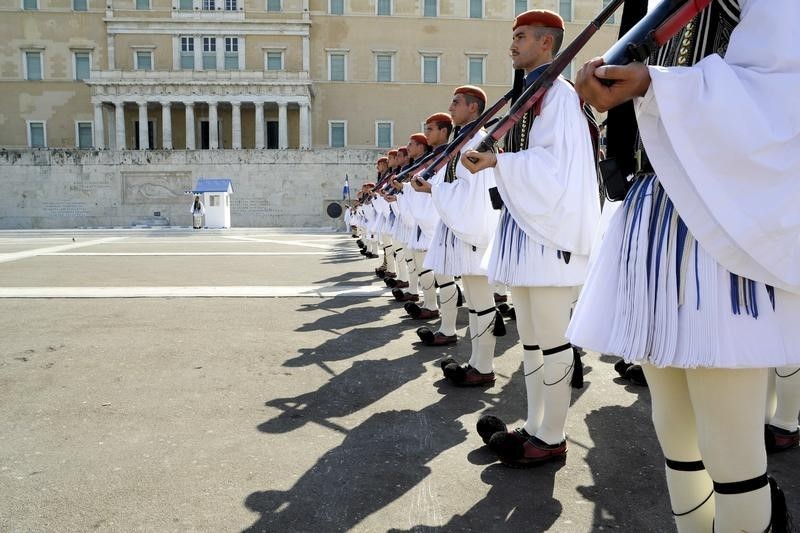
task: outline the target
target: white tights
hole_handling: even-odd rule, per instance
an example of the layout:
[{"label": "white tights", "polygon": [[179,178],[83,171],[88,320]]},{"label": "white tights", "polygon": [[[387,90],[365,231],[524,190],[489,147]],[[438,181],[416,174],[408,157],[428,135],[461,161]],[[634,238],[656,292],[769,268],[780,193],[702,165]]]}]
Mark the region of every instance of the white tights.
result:
[{"label": "white tights", "polygon": [[767,409],[767,423],[788,431],[795,431],[798,427],[798,413],[800,413],[800,367],[783,367],[770,369],[769,374]]},{"label": "white tights", "polygon": [[523,365],[527,397],[528,413],[524,428],[529,433],[549,444],[558,444],[565,439],[564,427],[571,397],[571,379],[574,362],[572,348],[564,334],[570,319],[570,312],[577,293],[577,287],[511,287],[511,295],[516,313],[516,324],[523,347]]},{"label": "white tights", "polygon": [[456,321],[458,309],[457,304],[458,296],[456,284],[453,276],[436,273],[434,275],[436,284],[439,289],[439,297],[440,323],[438,331],[445,335],[450,336],[454,335],[456,330]]},{"label": "white tights", "polygon": [[[656,368],[650,365],[643,365],[652,398],[652,418],[663,453],[668,462],[666,475],[671,504],[679,532],[711,532],[713,523],[715,533],[746,532],[763,532],[770,522],[770,492],[768,486],[737,494],[714,492],[713,482],[724,484],[751,480],[766,473],[766,457],[763,433],[764,413],[762,399],[766,394],[766,369],[696,369]],[[685,467],[694,464],[694,469]]]},{"label": "white tights", "polygon": [[436,287],[434,274],[432,270],[423,268],[426,251],[418,251],[414,250],[414,260],[417,267],[417,271],[418,283],[423,292],[423,302],[422,307],[431,310],[438,310],[438,304],[436,296]]},{"label": "white tights", "polygon": [[396,265],[397,280],[407,282],[409,281],[409,277],[408,268],[405,255],[405,249],[403,244],[397,241],[393,241],[394,247],[394,258]]},{"label": "white tights", "polygon": [[392,243],[391,236],[388,234],[381,234],[381,246],[383,250],[384,254],[384,263],[386,266],[386,271],[389,272],[396,273],[396,267],[394,253],[394,247]]},{"label": "white tights", "polygon": [[493,371],[493,361],[496,342],[496,338],[491,330],[496,311],[492,289],[486,276],[470,276],[464,275],[462,280],[465,296],[469,303],[469,328],[468,333],[471,340],[471,356],[468,364],[482,374]]}]

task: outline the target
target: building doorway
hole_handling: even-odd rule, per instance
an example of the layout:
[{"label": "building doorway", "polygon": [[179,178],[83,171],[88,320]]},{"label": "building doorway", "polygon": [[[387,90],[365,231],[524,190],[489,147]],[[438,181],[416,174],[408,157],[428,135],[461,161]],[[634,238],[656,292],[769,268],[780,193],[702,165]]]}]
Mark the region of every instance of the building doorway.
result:
[{"label": "building doorway", "polygon": [[266,149],[279,149],[279,125],[278,121],[266,121]]},{"label": "building doorway", "polygon": [[[148,120],[148,145],[149,149],[154,149],[154,144],[155,138],[154,133],[155,129],[155,125],[154,121]],[[134,123],[134,131],[135,149],[140,151],[139,123],[137,119]]]}]

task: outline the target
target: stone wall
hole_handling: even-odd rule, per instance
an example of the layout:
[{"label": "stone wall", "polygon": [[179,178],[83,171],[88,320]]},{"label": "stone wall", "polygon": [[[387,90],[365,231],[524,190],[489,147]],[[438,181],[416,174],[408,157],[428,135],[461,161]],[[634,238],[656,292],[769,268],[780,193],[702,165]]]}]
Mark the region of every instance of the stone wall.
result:
[{"label": "stone wall", "polygon": [[231,205],[232,226],[237,227],[331,227],[343,223],[328,217],[324,208],[332,201],[340,201],[345,174],[349,176],[352,195],[362,182],[373,180],[376,150],[342,150],[324,149],[310,151],[288,150],[107,151],[68,150],[0,150],[0,229],[28,229],[95,227],[129,227],[133,225],[158,225],[191,226],[190,206],[193,198],[185,192],[193,188],[198,178],[231,178],[234,189]]}]

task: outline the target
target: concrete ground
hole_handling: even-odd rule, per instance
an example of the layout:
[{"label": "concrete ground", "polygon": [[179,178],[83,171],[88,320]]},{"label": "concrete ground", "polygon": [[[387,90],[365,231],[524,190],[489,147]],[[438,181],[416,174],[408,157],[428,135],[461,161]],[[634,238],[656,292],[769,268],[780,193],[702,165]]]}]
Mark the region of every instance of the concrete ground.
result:
[{"label": "concrete ground", "polygon": [[[103,531],[446,532],[539,531],[582,532],[612,530],[634,532],[673,531],[660,452],[649,421],[649,391],[619,381],[608,360],[589,354],[585,389],[575,390],[567,428],[570,450],[565,464],[516,471],[496,463],[473,429],[480,414],[493,412],[513,424],[524,418],[525,404],[516,331],[513,321],[498,345],[496,386],[487,389],[457,390],[443,382],[437,362],[444,354],[466,359],[468,342],[446,350],[418,346],[413,325],[371,272],[378,260],[364,260],[347,234],[256,229],[227,231],[151,230],[0,232],[0,531]],[[794,514],[800,517],[800,450],[770,457],[770,468],[786,490]],[[466,326],[466,309],[458,316],[461,334]]]}]

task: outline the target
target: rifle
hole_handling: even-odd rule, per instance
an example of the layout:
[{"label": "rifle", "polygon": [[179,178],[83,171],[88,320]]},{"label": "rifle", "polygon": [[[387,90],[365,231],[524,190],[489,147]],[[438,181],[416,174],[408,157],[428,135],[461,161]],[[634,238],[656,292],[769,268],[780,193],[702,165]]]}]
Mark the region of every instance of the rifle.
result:
[{"label": "rifle", "polygon": [[657,49],[663,45],[703,9],[710,4],[711,0],[664,0],[655,7],[646,15],[603,55],[604,65],[623,65],[636,61],[641,62],[647,59]]},{"label": "rifle", "polygon": [[474,132],[478,131],[489,123],[490,119],[495,115],[510,101],[516,101],[521,95],[524,82],[524,71],[520,69],[515,70],[514,81],[512,89],[502,97],[468,126],[461,130],[456,138],[444,149],[436,160],[423,172],[419,176],[421,179],[428,180],[450,161],[454,154],[459,152],[472,137]]},{"label": "rifle", "polygon": [[[502,139],[506,134],[521,118],[528,111],[538,102],[575,57],[597,31],[625,0],[612,0],[581,32],[569,45],[554,58],[552,62],[532,84],[528,86],[509,111],[476,146],[475,150],[479,152],[486,152],[492,150],[496,142]],[[470,161],[477,162],[475,158]]]},{"label": "rifle", "polygon": [[[709,4],[711,0],[663,0],[621,39],[603,56],[607,64],[626,64],[638,57],[648,57],[653,50],[667,41],[701,10]],[[476,147],[476,151],[483,152],[491,150],[496,142],[500,140],[522,116],[538,102],[561,73],[599,28],[611,15],[624,0],[613,0],[597,16],[572,42],[568,47],[556,56],[551,64],[524,92],[518,101]]]},{"label": "rifle", "polygon": [[[662,46],[700,11],[708,5],[711,0],[665,0],[644,16],[616,43],[603,55],[603,64],[618,65],[625,65],[635,61],[641,62],[649,58],[656,49]],[[599,166],[607,198],[611,201],[619,201],[624,199],[630,187],[627,177],[636,170],[633,158],[624,151],[612,154],[610,149],[608,158],[600,162]],[[609,111],[609,119],[619,117],[620,139],[627,146],[634,142],[635,134],[627,134],[624,113],[628,113],[627,120],[633,129],[634,118],[631,104],[627,102],[627,109],[620,106]],[[608,86],[613,85],[613,80],[600,80]],[[609,135],[609,150],[611,147],[611,135]]]}]

